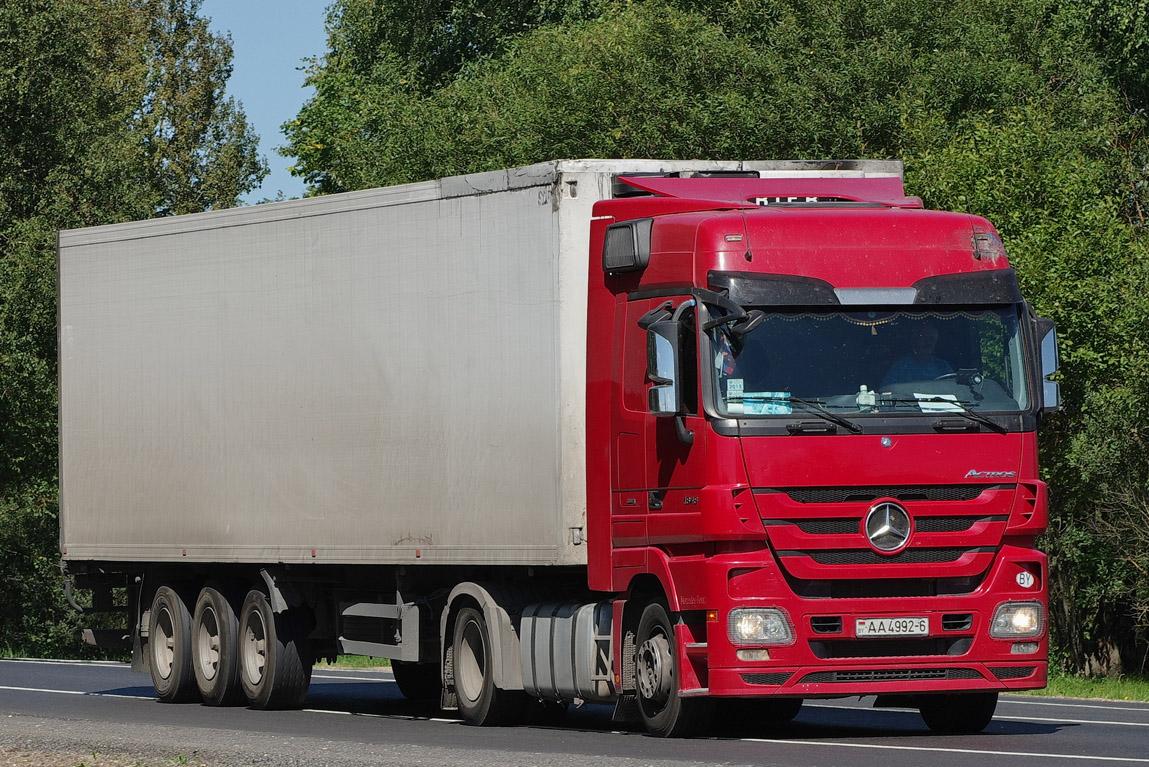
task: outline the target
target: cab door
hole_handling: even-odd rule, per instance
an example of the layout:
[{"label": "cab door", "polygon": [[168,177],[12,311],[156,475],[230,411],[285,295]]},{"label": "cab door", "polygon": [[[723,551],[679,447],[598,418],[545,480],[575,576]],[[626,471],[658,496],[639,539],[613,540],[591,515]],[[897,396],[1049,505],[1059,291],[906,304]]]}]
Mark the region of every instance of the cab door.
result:
[{"label": "cab door", "polygon": [[[649,545],[659,546],[703,540],[701,520],[701,493],[706,477],[707,431],[699,400],[699,362],[697,334],[697,307],[690,306],[680,317],[687,324],[680,336],[680,381],[683,408],[681,429],[674,416],[654,416],[649,413],[649,392],[653,384],[646,374],[646,332],[640,329],[643,345],[642,394],[643,430],[647,519],[646,530]],[[647,303],[641,310],[637,306],[627,311],[628,323],[637,326],[644,312],[668,300],[665,296]],[[688,295],[669,297],[674,310],[693,299]]]}]

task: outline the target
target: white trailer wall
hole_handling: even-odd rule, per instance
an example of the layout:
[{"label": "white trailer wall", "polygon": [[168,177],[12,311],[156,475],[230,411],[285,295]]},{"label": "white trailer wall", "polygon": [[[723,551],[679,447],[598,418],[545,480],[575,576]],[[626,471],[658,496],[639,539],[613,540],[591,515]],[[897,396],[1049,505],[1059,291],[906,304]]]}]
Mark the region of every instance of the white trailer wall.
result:
[{"label": "white trailer wall", "polygon": [[[62,544],[67,559],[339,562],[585,563],[585,546],[574,545],[569,527],[582,526],[585,476],[561,467],[564,440],[580,451],[583,410],[562,421],[563,397],[584,390],[586,233],[573,249],[560,244],[554,166],[533,167],[515,177],[504,173],[491,193],[476,193],[460,179],[60,234]],[[560,253],[581,276],[569,301],[560,296]],[[559,313],[564,306],[578,318],[566,324],[574,348],[563,355]]]}]

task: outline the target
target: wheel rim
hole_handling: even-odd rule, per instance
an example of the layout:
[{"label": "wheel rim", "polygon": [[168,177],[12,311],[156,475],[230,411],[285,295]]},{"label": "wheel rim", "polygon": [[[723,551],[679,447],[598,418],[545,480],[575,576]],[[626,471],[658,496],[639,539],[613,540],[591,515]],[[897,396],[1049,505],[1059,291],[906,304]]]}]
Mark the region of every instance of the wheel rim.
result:
[{"label": "wheel rim", "polygon": [[203,612],[197,626],[197,663],[201,674],[204,679],[209,681],[214,679],[218,671],[220,659],[220,634],[217,615],[212,608],[206,607]]},{"label": "wheel rim", "polygon": [[455,679],[457,692],[472,704],[479,700],[483,691],[486,662],[486,650],[481,627],[475,619],[469,619],[465,624],[461,633],[461,642],[455,660]]},{"label": "wheel rim", "polygon": [[640,693],[643,698],[655,704],[664,704],[669,698],[673,683],[673,661],[670,644],[665,634],[660,632],[653,635],[639,647],[637,661],[637,681]]},{"label": "wheel rim", "polygon": [[255,688],[263,680],[267,657],[267,635],[266,628],[261,611],[254,609],[249,612],[245,625],[243,647],[243,672],[248,683]]},{"label": "wheel rim", "polygon": [[169,609],[165,605],[158,610],[149,644],[152,649],[152,663],[161,678],[165,680],[170,678],[174,664],[175,654],[175,630],[174,621]]}]

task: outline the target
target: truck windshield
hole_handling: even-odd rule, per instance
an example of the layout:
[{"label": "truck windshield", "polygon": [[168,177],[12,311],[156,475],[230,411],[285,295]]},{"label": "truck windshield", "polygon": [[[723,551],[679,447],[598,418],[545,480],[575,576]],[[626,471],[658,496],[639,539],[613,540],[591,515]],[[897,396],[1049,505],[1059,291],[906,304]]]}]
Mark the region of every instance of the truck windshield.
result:
[{"label": "truck windshield", "polygon": [[951,412],[1014,413],[1028,409],[1030,402],[1018,306],[963,308],[920,310],[770,312],[747,332],[739,332],[737,323],[720,324],[709,331],[713,360],[712,369],[717,410],[722,416],[763,417],[801,412],[813,405],[828,412],[848,414],[943,413]]}]

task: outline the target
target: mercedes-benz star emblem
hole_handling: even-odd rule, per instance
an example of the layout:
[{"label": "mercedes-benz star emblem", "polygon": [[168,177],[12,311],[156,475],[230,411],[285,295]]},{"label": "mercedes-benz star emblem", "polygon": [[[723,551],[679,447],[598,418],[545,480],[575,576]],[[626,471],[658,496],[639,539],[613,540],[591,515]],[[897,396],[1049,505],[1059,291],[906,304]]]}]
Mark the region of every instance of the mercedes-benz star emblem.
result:
[{"label": "mercedes-benz star emblem", "polygon": [[907,511],[897,504],[890,502],[882,502],[871,508],[865,520],[865,532],[872,546],[880,551],[888,553],[898,551],[908,543],[911,530],[911,520]]}]

